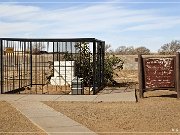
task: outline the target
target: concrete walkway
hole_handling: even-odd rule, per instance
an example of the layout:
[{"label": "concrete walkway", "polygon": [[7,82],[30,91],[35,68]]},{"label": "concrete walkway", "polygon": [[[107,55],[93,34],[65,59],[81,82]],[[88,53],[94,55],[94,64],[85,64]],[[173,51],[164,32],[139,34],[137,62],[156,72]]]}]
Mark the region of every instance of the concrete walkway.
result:
[{"label": "concrete walkway", "polygon": [[31,102],[40,101],[80,101],[97,102],[101,101],[106,102],[112,102],[129,101],[136,102],[135,93],[133,90],[132,92],[116,93],[105,94],[95,95],[27,95],[19,94],[21,95],[15,94],[0,94],[0,101],[4,100],[7,101],[27,101]]},{"label": "concrete walkway", "polygon": [[86,134],[91,135],[96,135],[96,133],[95,133],[79,123],[73,120],[59,112],[56,111],[50,107],[46,105],[41,102],[36,102],[18,101],[8,101],[31,121],[36,125],[37,125],[44,130],[47,134],[52,135],[56,134],[57,135],[69,135],[73,134],[80,135]]},{"label": "concrete walkway", "polygon": [[99,101],[106,102],[110,102],[129,101],[136,102],[135,93],[135,91],[125,92],[120,93],[112,92],[108,93],[110,92],[105,91],[98,95],[30,95],[6,94],[0,94],[0,101],[6,101],[10,103],[29,119],[36,125],[37,125],[49,134],[68,135],[74,134],[79,135],[85,134],[94,135],[95,133],[79,123],[76,122],[64,115],[59,112],[56,111],[52,108],[46,105],[39,101],[80,101],[97,102],[101,102]]}]

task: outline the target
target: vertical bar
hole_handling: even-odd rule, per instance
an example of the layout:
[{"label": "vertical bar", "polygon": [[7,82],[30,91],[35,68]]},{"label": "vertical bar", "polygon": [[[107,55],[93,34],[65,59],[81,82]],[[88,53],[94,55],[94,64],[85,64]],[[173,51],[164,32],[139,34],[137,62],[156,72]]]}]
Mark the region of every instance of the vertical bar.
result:
[{"label": "vertical bar", "polygon": [[143,83],[144,85],[143,79],[144,81],[143,76],[143,60],[142,55],[139,54],[138,57],[138,67],[139,81],[139,94],[140,98],[143,98]]},{"label": "vertical bar", "polygon": [[177,94],[177,98],[180,99],[180,54],[179,51],[176,55],[176,88]]},{"label": "vertical bar", "polygon": [[[66,86],[67,82],[66,84],[67,79],[66,75],[68,74],[66,73],[67,65],[66,64],[67,58],[65,58],[65,66],[64,64],[65,68],[65,94],[68,94],[66,92],[67,88]],[[67,53],[66,55],[67,55],[66,57],[68,57],[68,55],[67,46],[67,42],[65,42],[65,53]]]},{"label": "vertical bar", "polygon": [[97,76],[98,80],[97,78],[98,86],[98,92],[100,89],[100,85],[101,79],[99,78],[101,78],[100,74],[101,68],[101,63],[100,58],[101,60],[101,54],[100,56],[101,52],[100,42],[97,42],[97,46],[98,44],[97,49],[97,65],[98,67],[97,72],[98,70]]},{"label": "vertical bar", "polygon": [[[52,60],[53,66],[52,64],[53,68],[53,75],[54,73],[54,67],[55,55],[54,57],[55,52],[54,45],[54,41],[53,43],[53,62]],[[56,53],[57,55],[57,51],[56,49]]]},{"label": "vertical bar", "polygon": [[63,52],[63,42],[59,42],[58,40],[57,45],[58,59],[57,61],[59,62],[59,76],[58,74],[59,78],[59,84],[56,85],[56,92],[57,90],[57,86],[60,85],[61,86],[61,90],[60,90],[61,92],[63,88],[62,87],[61,82],[62,76],[61,71],[60,67],[61,69],[61,45],[62,47],[62,54]]},{"label": "vertical bar", "polygon": [[16,75],[16,79],[18,79],[16,82],[17,84],[17,88],[16,89],[20,88],[19,87],[19,50],[20,51],[19,47],[20,49],[19,45],[19,41],[17,41],[17,68],[15,69],[17,69],[16,73],[17,71]]},{"label": "vertical bar", "polygon": [[13,43],[14,52],[13,53],[13,63],[12,61],[13,65],[13,91],[15,88],[15,77],[14,79],[15,73],[14,74],[15,70],[15,68],[14,70],[15,64],[15,49],[16,51],[15,44],[15,40]]},{"label": "vertical bar", "polygon": [[[41,75],[39,76],[43,77],[41,79],[41,87],[42,93],[40,94],[44,94],[43,91],[43,87],[44,83],[43,82],[44,78],[43,67],[43,59],[44,55],[47,55],[43,53],[45,52],[42,51],[44,51],[46,50],[43,50],[44,42],[43,43],[42,41],[40,46],[42,46],[41,50],[42,52],[40,52],[40,64],[39,71],[41,71]],[[46,48],[46,47],[45,46],[45,48]]]},{"label": "vertical bar", "polygon": [[24,76],[23,81],[24,86],[23,87],[27,86],[26,77],[27,72],[26,69],[26,47],[27,43],[26,45],[27,42],[24,42],[24,52],[23,50],[24,56],[24,63],[23,61],[24,67],[24,74],[23,72]]},{"label": "vertical bar", "polygon": [[102,84],[104,88],[105,82],[104,73],[105,65],[104,61],[105,57],[105,42],[102,42]]},{"label": "vertical bar", "polygon": [[89,87],[88,90],[89,88],[89,93],[88,93],[90,96],[91,92],[90,94],[91,90],[91,87],[92,83],[91,85],[92,81],[91,82],[92,78],[90,77],[92,77],[91,72],[92,68],[91,61],[91,54],[90,45],[88,46],[90,51],[89,50],[88,59],[89,57],[88,62],[89,69],[88,73],[89,71],[88,82]]},{"label": "vertical bar", "polygon": [[36,49],[35,50],[34,54],[35,52],[35,61],[34,65],[36,66],[34,68],[35,72],[34,70],[35,75],[33,76],[35,76],[34,81],[35,79],[35,91],[37,95],[37,70],[38,66],[37,68],[38,64],[37,66],[38,61],[37,58],[38,52],[39,54],[37,47],[38,49],[38,42],[37,41],[33,43],[36,43],[34,44]]},{"label": "vertical bar", "polygon": [[0,70],[1,74],[0,72],[1,75],[1,93],[0,94],[4,93],[3,92],[3,88],[4,84],[3,86],[4,81],[3,72],[4,74],[3,67],[3,43],[1,38],[0,41],[0,52],[1,56],[0,54],[1,61],[0,59],[1,63],[1,67],[0,65],[1,71]]},{"label": "vertical bar", "polygon": [[73,73],[72,69],[73,67],[72,63],[73,59],[72,52],[72,42],[70,42],[71,53],[70,54],[71,67],[71,74],[70,81],[71,79],[71,84],[70,89],[72,86],[72,78],[73,80],[72,76],[73,77],[72,73]]},{"label": "vertical bar", "polygon": [[96,43],[97,42],[93,41],[93,95],[97,94],[96,93]]},{"label": "vertical bar", "polygon": [[32,79],[33,75],[32,74],[32,68],[33,64],[32,61],[33,63],[32,58],[32,42],[30,42],[30,86],[32,87],[33,80]]},{"label": "vertical bar", "polygon": [[[6,70],[7,68],[6,73],[6,79],[7,81],[6,86],[8,92],[9,90],[9,62],[10,64],[9,60],[10,62],[9,57],[9,53],[6,54],[7,58],[6,56],[7,60],[6,58]],[[10,41],[7,42],[7,47],[9,47],[9,46],[10,42],[9,44]]]}]

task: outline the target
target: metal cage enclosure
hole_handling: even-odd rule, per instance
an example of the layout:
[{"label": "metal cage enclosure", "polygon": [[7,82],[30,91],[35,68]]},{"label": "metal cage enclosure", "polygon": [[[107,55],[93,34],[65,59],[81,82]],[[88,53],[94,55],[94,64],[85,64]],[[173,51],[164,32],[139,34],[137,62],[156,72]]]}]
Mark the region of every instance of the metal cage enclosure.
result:
[{"label": "metal cage enclosure", "polygon": [[104,87],[104,64],[105,46],[105,42],[94,38],[85,38],[63,39],[36,39],[14,38],[0,38],[0,79],[0,93],[3,94],[8,93],[31,94],[74,94],[78,95],[87,94],[95,94]]}]

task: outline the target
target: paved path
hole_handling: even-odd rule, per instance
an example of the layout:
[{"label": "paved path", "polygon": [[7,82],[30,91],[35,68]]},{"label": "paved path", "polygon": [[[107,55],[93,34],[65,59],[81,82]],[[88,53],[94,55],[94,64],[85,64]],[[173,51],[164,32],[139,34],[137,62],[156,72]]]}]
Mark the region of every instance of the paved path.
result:
[{"label": "paved path", "polygon": [[37,125],[47,132],[49,134],[70,135],[76,133],[76,135],[88,134],[89,135],[93,135],[96,134],[84,126],[76,122],[64,115],[59,112],[58,112],[46,105],[39,101],[78,101],[99,102],[99,101],[106,102],[110,102],[129,101],[136,102],[135,93],[134,91],[128,92],[118,93],[110,92],[110,94],[107,90],[98,95],[31,95],[5,94],[0,94],[0,101],[7,101],[9,102],[16,108],[20,111],[36,125]]},{"label": "paved path", "polygon": [[14,94],[9,95],[7,94],[0,94],[0,101],[4,100],[7,101],[27,101],[31,102],[40,101],[83,101],[96,102],[100,101],[107,102],[114,102],[125,101],[129,101],[136,102],[135,93],[133,90],[132,92],[116,93],[105,94],[97,95],[26,95],[20,94],[22,95]]},{"label": "paved path", "polygon": [[36,125],[37,125],[44,130],[47,134],[52,135],[54,134],[59,135],[72,135],[70,134],[82,135],[86,134],[91,135],[96,135],[96,133],[95,133],[79,123],[73,120],[59,112],[56,111],[50,107],[46,105],[41,102],[37,102],[19,101],[8,101],[31,121]]}]

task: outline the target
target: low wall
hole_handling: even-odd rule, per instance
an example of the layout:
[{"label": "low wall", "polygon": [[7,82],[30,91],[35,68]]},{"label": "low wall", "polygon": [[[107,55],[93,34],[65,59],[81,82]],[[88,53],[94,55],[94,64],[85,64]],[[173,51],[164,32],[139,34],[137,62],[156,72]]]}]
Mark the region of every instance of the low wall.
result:
[{"label": "low wall", "polygon": [[[138,62],[135,61],[136,58],[138,58],[138,55],[117,55],[115,56],[122,58],[120,59],[124,60],[124,63],[123,70],[138,70]],[[143,57],[171,57],[176,55],[143,55]]]},{"label": "low wall", "polygon": [[135,58],[138,58],[138,55],[117,55],[115,56],[119,57],[124,61],[123,70],[138,70],[138,62],[135,62]]}]

